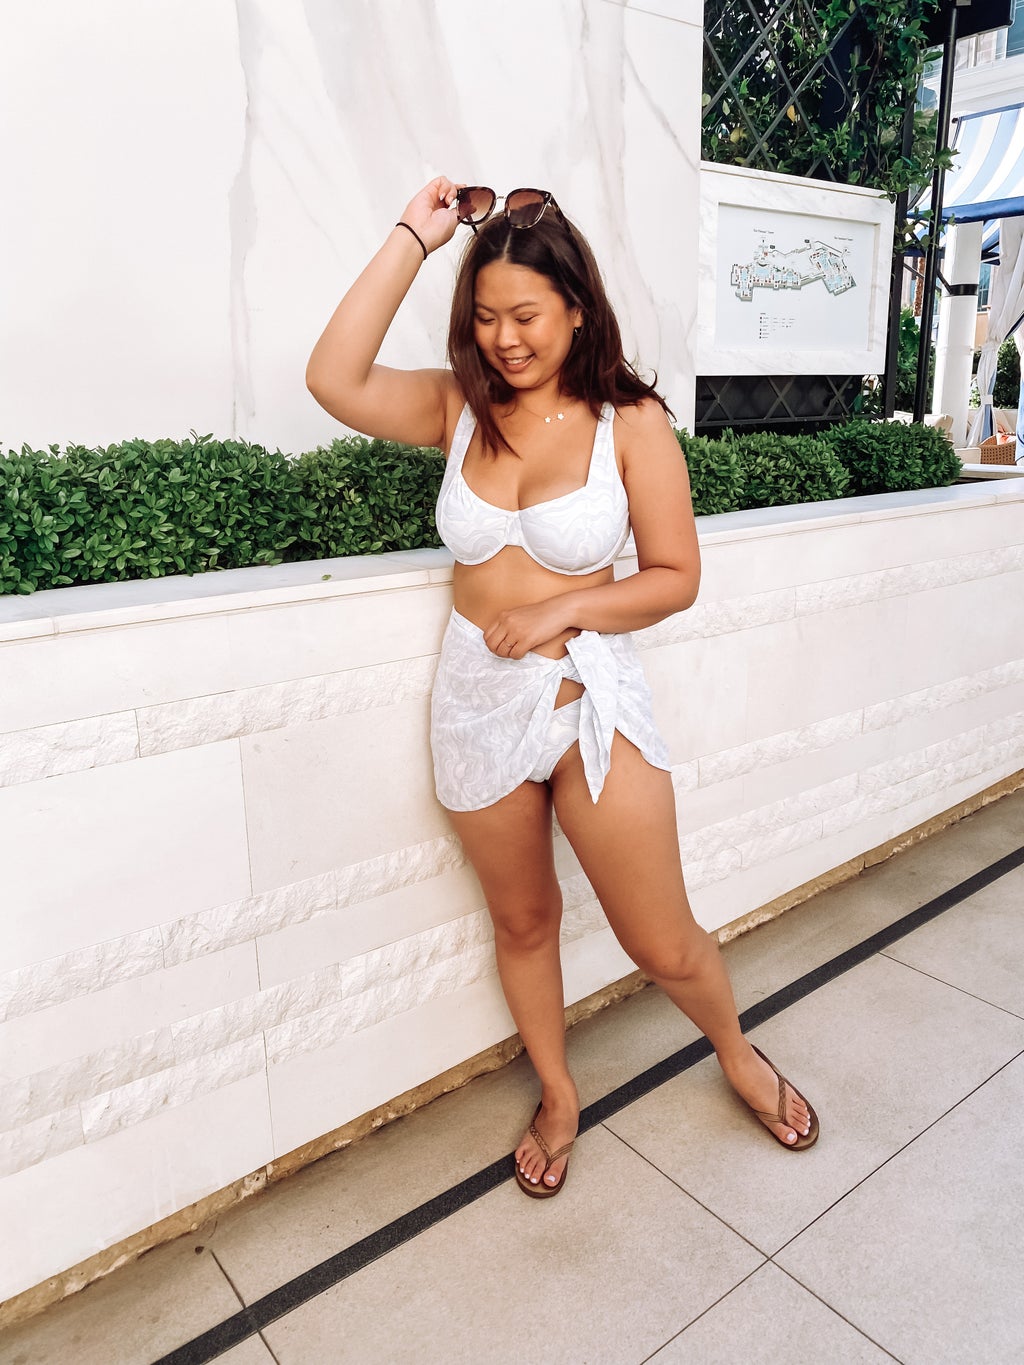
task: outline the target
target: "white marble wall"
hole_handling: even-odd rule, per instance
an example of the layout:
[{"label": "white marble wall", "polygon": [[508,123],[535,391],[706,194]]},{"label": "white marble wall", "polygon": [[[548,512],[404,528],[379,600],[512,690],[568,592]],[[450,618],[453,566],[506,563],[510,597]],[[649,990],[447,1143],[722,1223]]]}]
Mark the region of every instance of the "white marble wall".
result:
[{"label": "white marble wall", "polygon": [[[620,315],[628,350],[659,375],[681,422],[692,422],[701,29],[701,0],[343,0],[164,0],[143,6],[128,0],[48,0],[9,8],[0,49],[0,121],[18,130],[0,152],[5,219],[0,271],[5,326],[0,331],[0,439],[6,443],[97,442],[211,431],[299,451],[338,432],[303,388],[304,361],[335,303],[421,184],[438,171],[504,191],[522,184],[548,187],[592,240]],[[424,267],[386,350],[398,365],[441,364],[456,248],[451,245]]]},{"label": "white marble wall", "polygon": [[[0,1300],[38,1283],[474,1055],[513,1032],[497,983],[482,896],[432,795],[426,700],[450,597],[450,557],[441,550],[44,592],[0,601],[0,863],[5,933],[0,938],[0,1228]],[[698,605],[637,637],[675,769],[681,844],[696,912],[709,929],[724,925],[1024,768],[1024,489],[1011,481],[701,519],[704,580]],[[569,849],[559,840],[568,1000],[578,1000],[632,969],[614,941]]]}]

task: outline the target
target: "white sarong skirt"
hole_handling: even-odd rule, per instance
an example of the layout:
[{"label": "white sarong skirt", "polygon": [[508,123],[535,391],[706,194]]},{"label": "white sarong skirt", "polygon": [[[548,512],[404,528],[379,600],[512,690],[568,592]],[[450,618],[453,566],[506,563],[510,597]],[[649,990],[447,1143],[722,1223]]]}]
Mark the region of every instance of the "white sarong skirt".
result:
[{"label": "white sarong skirt", "polygon": [[651,696],[631,635],[585,631],[567,642],[567,655],[557,660],[531,652],[519,660],[499,658],[485,646],[482,630],[453,610],[444,638],[432,696],[431,738],[437,795],[443,806],[454,811],[479,810],[493,804],[530,778],[544,749],[560,683],[566,677],[582,684],[579,741],[588,788],[596,804],[610,767],[612,739],[616,730],[635,745],[652,766],[669,770],[668,751],[653,722]]}]

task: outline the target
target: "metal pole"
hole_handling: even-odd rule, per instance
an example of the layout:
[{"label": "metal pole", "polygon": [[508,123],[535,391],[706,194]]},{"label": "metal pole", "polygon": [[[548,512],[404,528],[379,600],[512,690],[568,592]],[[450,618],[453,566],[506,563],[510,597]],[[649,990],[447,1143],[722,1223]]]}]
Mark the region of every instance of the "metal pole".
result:
[{"label": "metal pole", "polygon": [[[930,229],[923,288],[918,359],[913,417],[915,422],[922,422],[926,406],[928,383],[928,364],[941,232],[945,170],[940,164],[933,172]],[[936,136],[936,156],[947,146],[952,102],[957,25],[957,6],[954,0],[945,0],[947,7],[947,29],[943,50]]]},{"label": "metal pole", "polygon": [[[901,242],[898,247],[894,245],[890,290],[890,300],[886,358],[883,379],[883,416],[887,419],[892,418],[895,402],[901,321],[905,250]],[[908,93],[902,130],[902,154],[908,161],[911,155],[916,107],[916,89]],[[897,197],[895,209],[895,222],[900,235],[905,231],[909,192],[903,190]]]}]

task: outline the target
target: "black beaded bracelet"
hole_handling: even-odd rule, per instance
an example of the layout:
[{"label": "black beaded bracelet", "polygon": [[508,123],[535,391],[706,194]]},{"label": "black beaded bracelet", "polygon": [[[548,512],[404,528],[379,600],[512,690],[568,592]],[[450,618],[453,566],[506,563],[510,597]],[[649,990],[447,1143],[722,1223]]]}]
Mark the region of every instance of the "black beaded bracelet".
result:
[{"label": "black beaded bracelet", "polygon": [[410,225],[402,220],[395,224],[404,228],[411,233],[421,248],[423,255],[424,261],[426,261],[428,254],[427,248],[418,234]]}]

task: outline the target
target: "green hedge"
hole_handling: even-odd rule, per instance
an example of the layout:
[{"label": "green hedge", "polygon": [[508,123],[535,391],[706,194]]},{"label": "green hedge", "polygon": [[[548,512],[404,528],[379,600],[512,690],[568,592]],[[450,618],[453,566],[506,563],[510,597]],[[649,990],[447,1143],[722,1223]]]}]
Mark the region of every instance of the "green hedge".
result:
[{"label": "green hedge", "polygon": [[[293,458],[243,441],[221,441],[193,434],[189,440],[131,441],[96,450],[78,446],[0,455],[0,594],[26,593],[45,588],[398,550],[438,545],[432,511],[443,472],[441,452],[352,436]],[[690,470],[696,512],[703,515],[753,507],[816,501],[850,494],[949,484],[959,475],[960,459],[939,432],[923,427],[854,421],[815,437],[753,434],[712,439],[676,433]]]},{"label": "green hedge", "polygon": [[703,515],[747,508],[817,501],[845,496],[949,485],[960,475],[961,462],[949,441],[935,428],[897,422],[873,422],[859,418],[812,436],[787,436],[770,433],[724,434],[719,440],[676,433],[689,467],[696,514]]},{"label": "green hedge", "polygon": [[351,436],[299,456],[295,464],[296,475],[311,510],[304,518],[290,559],[319,559],[440,545],[432,516],[444,469],[442,451],[412,447],[393,442]]},{"label": "green hedge", "polygon": [[194,436],[189,441],[132,441],[93,451],[80,446],[38,452],[27,449],[0,459],[0,594],[27,593],[38,589],[368,553],[438,544],[431,516],[444,465],[440,452],[351,436],[293,459],[254,444]]},{"label": "green hedge", "polygon": [[190,441],[134,441],[94,450],[72,445],[64,453],[23,450],[0,461],[0,592],[28,592],[36,588],[150,577],[281,561],[295,538],[293,526],[301,510],[301,491],[288,457],[246,443],[194,437]]},{"label": "green hedge", "polygon": [[955,481],[961,470],[961,462],[950,442],[938,429],[921,425],[895,423],[874,423],[861,419],[834,428],[821,435],[850,475],[849,495],[897,491],[947,485]]}]

